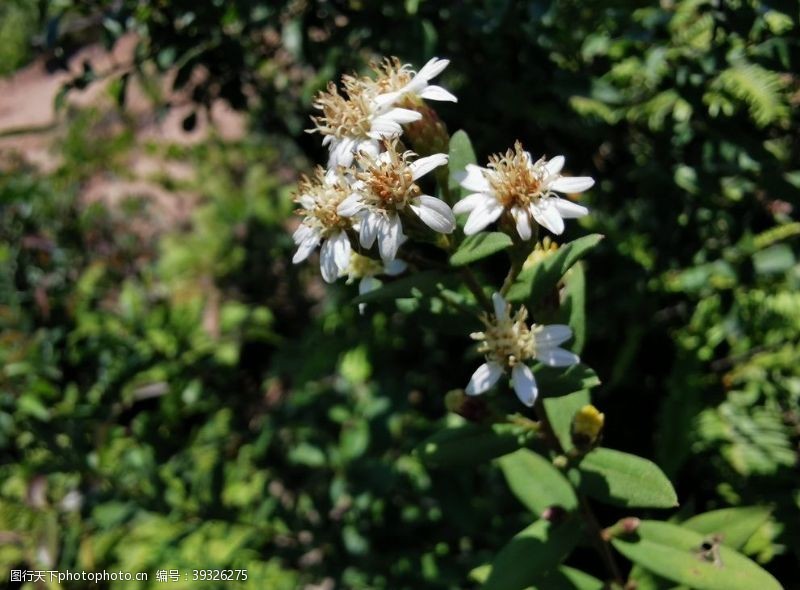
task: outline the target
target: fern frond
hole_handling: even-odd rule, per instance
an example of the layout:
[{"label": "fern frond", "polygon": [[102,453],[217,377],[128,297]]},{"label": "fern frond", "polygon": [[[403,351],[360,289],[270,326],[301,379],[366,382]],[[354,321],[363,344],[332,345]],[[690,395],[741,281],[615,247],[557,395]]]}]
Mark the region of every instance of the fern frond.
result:
[{"label": "fern frond", "polygon": [[734,99],[747,105],[750,115],[756,124],[762,127],[771,124],[783,124],[788,122],[789,108],[784,91],[784,84],[779,74],[754,64],[739,64],[722,71],[711,83],[704,99],[713,116],[719,109],[719,104],[729,102]]}]

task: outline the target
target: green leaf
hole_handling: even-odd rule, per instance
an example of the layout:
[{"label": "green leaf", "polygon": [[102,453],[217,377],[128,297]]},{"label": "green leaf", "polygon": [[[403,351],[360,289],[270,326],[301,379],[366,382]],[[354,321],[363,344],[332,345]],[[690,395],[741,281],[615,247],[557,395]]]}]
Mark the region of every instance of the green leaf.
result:
[{"label": "green leaf", "polygon": [[539,363],[533,370],[536,379],[540,394],[545,397],[552,397],[563,396],[581,390],[589,389],[598,386],[601,382],[594,371],[587,366],[582,364],[574,365],[565,370],[561,368],[552,368]]},{"label": "green leaf", "polygon": [[709,541],[706,536],[673,524],[655,521],[643,521],[632,537],[612,539],[613,546],[628,559],[663,577],[698,590],[782,590],[777,580],[751,560],[726,546],[720,545],[712,551],[706,551],[703,545]]},{"label": "green leaf", "polygon": [[[604,586],[602,581],[580,570],[562,565],[556,569],[538,578],[534,584],[527,590],[603,590]],[[471,579],[483,584],[488,578],[492,569],[491,564],[485,564],[472,570],[469,575]]]},{"label": "green leaf", "polygon": [[459,175],[463,173],[468,164],[476,164],[476,156],[470,140],[466,132],[460,129],[450,137],[448,166],[449,168],[449,177],[448,184],[450,192],[453,198],[467,194],[460,186],[459,181]]},{"label": "green leaf", "polygon": [[757,506],[720,509],[697,515],[683,522],[681,526],[705,535],[717,534],[721,535],[721,543],[736,550],[741,550],[747,542],[770,517],[772,511],[769,507]]},{"label": "green leaf", "polygon": [[565,277],[565,294],[559,312],[562,316],[562,321],[571,327],[573,334],[573,338],[569,348],[578,355],[582,352],[586,339],[586,284],[585,275],[582,264],[578,262]]},{"label": "green leaf", "polygon": [[496,253],[512,245],[513,241],[508,235],[500,232],[483,232],[467,237],[460,245],[457,250],[450,258],[450,263],[454,266],[463,266],[481,259]]},{"label": "green leaf", "polygon": [[390,282],[375,290],[359,296],[353,299],[353,303],[371,303],[408,297],[412,296],[416,292],[420,293],[424,295],[438,292],[440,284],[444,284],[442,274],[437,271],[423,271]]},{"label": "green leaf", "polygon": [[[580,570],[566,566],[560,566],[559,571],[563,576],[571,585],[564,587],[576,590],[602,590],[606,587],[602,581]],[[549,589],[556,587],[550,586],[541,586],[541,590]]]},{"label": "green leaf", "polygon": [[569,477],[580,492],[605,503],[625,507],[673,508],[679,504],[673,485],[656,464],[646,459],[630,454],[610,449],[600,448],[592,451],[585,456],[576,467],[570,470]]},{"label": "green leaf", "polygon": [[515,451],[524,445],[533,433],[529,431],[525,431],[512,424],[496,424],[490,425],[466,424],[460,426],[439,431],[421,443],[414,451],[421,461],[430,467],[457,467],[467,465],[474,465]]},{"label": "green leaf", "polygon": [[542,520],[538,520],[513,537],[508,544],[502,548],[493,561],[491,573],[483,586],[483,590],[523,590],[531,586],[544,575],[557,567],[564,558],[568,556],[582,535],[582,527],[576,522],[568,519],[557,524]]},{"label": "green leaf", "polygon": [[536,515],[540,515],[543,511],[549,507],[557,505],[568,511],[574,510],[577,506],[577,499],[572,487],[564,475],[552,465],[551,461],[528,449],[522,449],[506,455],[497,460],[512,492],[522,503]]},{"label": "green leaf", "polygon": [[571,425],[576,412],[584,406],[590,403],[590,395],[588,391],[584,390],[563,396],[552,398],[546,398],[543,400],[544,406],[550,425],[565,452],[574,447],[571,435]]},{"label": "green leaf", "polygon": [[561,278],[575,263],[583,257],[605,237],[596,233],[578,239],[562,246],[554,253],[529,268],[522,271],[512,285],[507,294],[507,300],[512,301],[538,300],[550,291],[555,288]]}]

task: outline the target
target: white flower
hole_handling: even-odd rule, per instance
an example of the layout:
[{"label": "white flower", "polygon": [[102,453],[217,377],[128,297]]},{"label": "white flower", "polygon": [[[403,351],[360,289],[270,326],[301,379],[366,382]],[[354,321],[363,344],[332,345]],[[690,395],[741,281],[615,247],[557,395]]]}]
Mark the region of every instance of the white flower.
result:
[{"label": "white flower", "polygon": [[498,219],[505,210],[514,220],[517,232],[524,241],[532,237],[532,220],[555,234],[561,234],[564,229],[564,219],[581,217],[589,213],[587,208],[560,197],[554,192],[579,193],[593,186],[594,180],[590,177],[562,177],[560,172],[564,164],[564,156],[557,156],[550,160],[542,158],[534,162],[529,152],[523,151],[521,144],[517,141],[513,151],[509,150],[504,154],[496,154],[490,157],[488,169],[469,164],[461,181],[461,187],[474,192],[457,203],[453,208],[455,214],[470,213],[463,231],[468,235],[477,233]]},{"label": "white flower", "polygon": [[[386,262],[373,259],[352,251],[350,258],[350,262],[343,274],[347,275],[347,283],[349,284],[359,279],[359,285],[358,287],[359,295],[363,295],[379,288],[382,284],[381,280],[375,277],[379,275],[396,276],[406,271],[407,265],[404,261],[397,259]],[[363,313],[366,306],[366,303],[359,303],[359,312]]]},{"label": "white flower", "polygon": [[409,162],[414,153],[409,151],[397,153],[396,142],[385,143],[386,150],[375,159],[359,156],[360,171],[355,172],[356,181],[353,185],[352,194],[339,205],[337,211],[340,216],[353,218],[358,221],[360,244],[366,248],[371,248],[377,239],[380,256],[385,261],[393,260],[401,243],[406,239],[401,220],[401,214],[408,208],[427,226],[440,233],[451,233],[455,228],[455,218],[451,209],[445,202],[437,198],[424,194],[415,181],[435,168],[447,164],[447,154],[436,154]]},{"label": "white flower", "polygon": [[350,167],[356,154],[363,154],[373,157],[377,156],[381,140],[397,137],[402,134],[402,125],[422,119],[422,115],[416,111],[389,105],[379,106],[363,80],[350,76],[344,76],[343,81],[347,97],[341,95],[334,84],[330,83],[327,90],[318,94],[314,103],[315,108],[322,110],[323,115],[319,117],[311,117],[316,126],[307,132],[312,133],[317,132],[324,135],[323,144],[329,147],[329,156],[328,167],[332,169],[340,166]]},{"label": "white flower", "polygon": [[313,179],[303,178],[299,186],[298,195],[295,200],[302,208],[297,212],[305,218],[292,236],[298,248],[293,258],[295,264],[305,260],[321,242],[320,269],[324,280],[330,283],[334,282],[347,267],[350,261],[351,247],[346,231],[352,227],[352,221],[337,214],[338,206],[352,193],[349,181],[342,172],[323,170],[319,167]]},{"label": "white flower", "polygon": [[514,317],[510,317],[510,306],[498,292],[492,296],[494,316],[484,316],[485,331],[472,334],[472,338],[481,342],[478,351],[485,354],[486,362],[475,371],[465,391],[469,395],[479,395],[491,388],[503,374],[510,370],[512,385],[519,400],[527,406],[532,406],[538,395],[538,388],[532,371],[525,361],[536,360],[552,367],[565,367],[580,363],[579,356],[558,346],[572,337],[572,330],[567,325],[533,325],[529,328],[526,322],[527,310],[522,306]]},{"label": "white flower", "polygon": [[395,103],[408,95],[430,100],[457,102],[457,98],[452,94],[440,86],[428,84],[430,80],[439,75],[449,65],[449,60],[434,57],[425,64],[418,72],[414,73],[409,64],[400,65],[399,59],[386,60],[380,65],[373,68],[379,74],[375,84],[381,92],[375,99],[376,104],[383,107]]}]

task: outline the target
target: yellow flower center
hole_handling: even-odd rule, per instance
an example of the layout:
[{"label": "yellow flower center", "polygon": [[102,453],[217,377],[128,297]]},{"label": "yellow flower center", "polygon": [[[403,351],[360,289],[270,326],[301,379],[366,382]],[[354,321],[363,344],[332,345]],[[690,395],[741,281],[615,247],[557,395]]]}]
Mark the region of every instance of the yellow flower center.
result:
[{"label": "yellow flower center", "polygon": [[361,278],[374,276],[380,274],[383,270],[383,266],[380,262],[352,251],[349,265],[347,271],[348,275],[352,278]]},{"label": "yellow flower center", "polygon": [[486,355],[487,360],[495,362],[508,367],[514,367],[516,364],[535,357],[535,347],[534,332],[526,325],[527,311],[523,306],[513,317],[506,317],[500,318],[484,316],[483,320],[486,325],[485,331],[471,334],[471,338],[480,341],[478,351]]},{"label": "yellow flower center", "polygon": [[343,80],[347,97],[341,95],[333,83],[328,84],[327,91],[323,91],[318,94],[314,103],[315,107],[323,112],[322,117],[312,117],[315,127],[313,131],[336,137],[354,137],[367,138],[371,127],[371,99],[362,84],[355,78],[351,76],[344,76]]},{"label": "yellow flower center", "polygon": [[545,182],[547,172],[544,165],[544,159],[532,164],[524,151],[521,143],[517,140],[513,150],[509,150],[504,154],[495,154],[490,156],[488,167],[494,170],[487,179],[499,202],[506,208],[517,206],[524,208],[548,193],[547,186]]},{"label": "yellow flower center", "polygon": [[338,179],[333,183],[326,181],[324,168],[318,167],[313,178],[303,176],[299,183],[295,202],[301,203],[301,196],[310,196],[313,201],[313,206],[303,207],[297,213],[305,217],[305,222],[314,227],[320,228],[325,236],[335,233],[343,229],[347,229],[351,224],[351,220],[340,216],[337,212],[338,207],[341,203],[350,193],[343,179]]},{"label": "yellow flower center", "polygon": [[422,191],[414,181],[407,159],[415,154],[409,151],[398,153],[396,140],[390,143],[385,143],[386,151],[381,154],[381,159],[372,160],[368,157],[361,157],[361,161],[367,170],[356,174],[357,178],[363,182],[367,188],[366,197],[367,202],[381,209],[403,209],[408,201],[421,195]]}]

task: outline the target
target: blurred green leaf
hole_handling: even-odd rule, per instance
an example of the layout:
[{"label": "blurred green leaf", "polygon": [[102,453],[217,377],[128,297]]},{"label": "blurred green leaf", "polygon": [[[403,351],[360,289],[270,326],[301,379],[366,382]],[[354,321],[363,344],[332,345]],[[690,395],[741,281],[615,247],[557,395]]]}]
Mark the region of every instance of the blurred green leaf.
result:
[{"label": "blurred green leaf", "polygon": [[440,430],[421,443],[414,453],[427,465],[434,467],[458,467],[468,465],[475,465],[512,452],[523,446],[530,435],[511,424],[478,425],[474,423]]},{"label": "blurred green leaf", "polygon": [[579,541],[583,533],[581,524],[568,519],[555,525],[545,520],[537,521],[516,535],[502,548],[493,561],[491,572],[483,586],[483,590],[524,590],[536,583],[538,579],[557,567],[569,554]]}]

